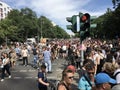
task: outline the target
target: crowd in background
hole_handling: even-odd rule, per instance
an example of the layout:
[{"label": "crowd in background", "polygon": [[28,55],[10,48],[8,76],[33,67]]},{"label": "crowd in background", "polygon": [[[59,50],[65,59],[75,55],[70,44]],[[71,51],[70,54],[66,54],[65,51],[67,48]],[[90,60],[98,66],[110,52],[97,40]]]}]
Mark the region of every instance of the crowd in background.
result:
[{"label": "crowd in background", "polygon": [[[65,41],[64,39],[60,40],[59,39],[47,41],[46,43],[35,43],[31,44],[23,43],[14,42],[16,43],[11,43],[11,45],[7,46],[5,44],[1,45],[0,50],[0,58],[1,56],[0,62],[2,70],[1,81],[3,81],[5,76],[5,70],[6,70],[9,76],[9,78],[11,78],[10,67],[13,68],[15,67],[16,61],[22,59],[23,63],[23,66],[28,66],[30,62],[29,61],[29,57],[32,56],[33,60],[33,67],[37,66],[38,64],[38,62],[42,62],[46,63],[47,72],[50,73],[52,73],[52,62],[54,62],[54,60],[61,59],[65,59],[68,65],[73,65],[76,69],[76,73],[79,73],[79,77],[78,88],[80,90],[91,90],[93,86],[94,87],[93,90],[111,90],[109,89],[95,89],[98,88],[102,88],[100,87],[104,84],[103,83],[116,83],[113,81],[114,82],[110,82],[107,80],[105,82],[98,80],[98,77],[101,78],[101,75],[104,76],[103,80],[107,79],[105,77],[107,77],[109,79],[113,78],[115,79],[117,84],[120,84],[120,39],[114,40],[105,40],[93,39],[89,38],[89,39],[84,40],[81,45],[80,41],[76,39],[68,40],[66,39]],[[81,49],[84,53],[84,61],[81,60]],[[82,46],[83,44],[85,48],[83,50],[83,46]],[[109,87],[105,86],[103,87],[107,88]],[[81,64],[82,62],[83,64],[83,65]],[[113,84],[111,85],[114,86]],[[97,82],[97,86],[96,84]]]}]

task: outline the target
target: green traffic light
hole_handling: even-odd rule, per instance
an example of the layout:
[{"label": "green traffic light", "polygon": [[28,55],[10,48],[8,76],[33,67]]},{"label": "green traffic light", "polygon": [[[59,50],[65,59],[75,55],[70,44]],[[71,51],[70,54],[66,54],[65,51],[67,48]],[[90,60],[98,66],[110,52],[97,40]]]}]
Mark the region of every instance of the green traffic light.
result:
[{"label": "green traffic light", "polygon": [[73,17],[68,17],[65,19],[73,25],[69,25],[65,26],[68,27],[66,28],[72,30],[72,32],[76,33],[77,31],[77,16],[75,15],[71,16]]}]

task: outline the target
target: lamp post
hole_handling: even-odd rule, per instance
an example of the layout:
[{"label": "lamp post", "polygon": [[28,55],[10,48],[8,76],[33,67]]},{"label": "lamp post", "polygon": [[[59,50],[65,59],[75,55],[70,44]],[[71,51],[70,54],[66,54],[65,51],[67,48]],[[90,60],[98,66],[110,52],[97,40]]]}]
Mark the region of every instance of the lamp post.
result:
[{"label": "lamp post", "polygon": [[37,33],[37,37],[36,37],[39,44],[40,37],[39,39],[39,26],[37,26],[37,31],[38,29]]},{"label": "lamp post", "polygon": [[41,19],[41,40],[42,38],[42,25],[43,21],[42,20],[42,16]]}]

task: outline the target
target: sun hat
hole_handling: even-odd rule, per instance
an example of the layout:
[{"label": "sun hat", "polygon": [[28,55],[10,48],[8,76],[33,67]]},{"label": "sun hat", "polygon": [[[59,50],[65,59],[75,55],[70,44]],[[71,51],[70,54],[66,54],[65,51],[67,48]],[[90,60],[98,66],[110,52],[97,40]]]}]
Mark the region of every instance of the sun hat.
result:
[{"label": "sun hat", "polygon": [[72,70],[75,74],[76,70],[75,66],[71,65],[70,65],[66,67],[68,68],[66,69]]},{"label": "sun hat", "polygon": [[98,73],[95,78],[95,80],[96,84],[100,84],[107,83],[116,84],[116,80],[111,78],[108,74],[104,73]]}]

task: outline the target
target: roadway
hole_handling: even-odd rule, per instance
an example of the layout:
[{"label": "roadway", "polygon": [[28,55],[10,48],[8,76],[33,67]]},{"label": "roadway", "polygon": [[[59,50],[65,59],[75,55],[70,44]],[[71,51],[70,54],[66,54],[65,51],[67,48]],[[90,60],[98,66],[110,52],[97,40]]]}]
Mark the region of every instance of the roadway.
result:
[{"label": "roadway", "polygon": [[[37,85],[37,76],[38,70],[34,68],[30,65],[26,67],[27,66],[22,66],[22,61],[17,61],[15,68],[11,69],[12,78],[10,79],[6,77],[4,81],[2,82],[0,82],[0,90],[38,90]],[[60,80],[61,78],[61,73],[65,66],[65,61],[62,59],[57,59],[59,60],[55,60],[52,64],[52,72],[51,74],[47,74],[48,80],[55,82],[53,81],[57,80]],[[73,86],[74,90],[77,90],[78,76],[76,72],[75,77],[75,78],[73,82],[74,83]],[[30,62],[31,64],[31,61]]]}]

